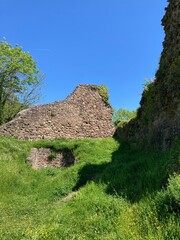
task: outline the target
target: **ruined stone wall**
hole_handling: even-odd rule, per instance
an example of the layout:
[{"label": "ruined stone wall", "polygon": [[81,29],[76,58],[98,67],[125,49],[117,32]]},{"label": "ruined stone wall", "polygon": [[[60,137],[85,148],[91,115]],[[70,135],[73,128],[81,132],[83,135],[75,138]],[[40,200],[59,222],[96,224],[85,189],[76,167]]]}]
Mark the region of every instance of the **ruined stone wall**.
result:
[{"label": "ruined stone wall", "polygon": [[[32,166],[34,169],[38,169],[48,167],[58,167],[56,168],[63,167],[67,167],[75,164],[76,160],[74,154],[73,156],[73,151],[72,151],[68,149],[64,149],[60,151],[56,152],[53,153],[52,149],[48,148],[32,148],[29,157],[27,158],[27,162],[29,162]],[[52,154],[54,155],[51,155]]]},{"label": "ruined stone wall", "polygon": [[19,113],[15,119],[1,126],[0,127],[0,135],[10,136],[14,136],[20,139],[30,139],[35,140],[42,139],[46,139],[50,140],[60,138],[70,138],[105,137],[112,136],[114,132],[114,128],[112,124],[112,110],[110,106],[102,100],[102,98],[97,87],[93,85],[79,85],[72,94],[68,96],[65,100],[49,104],[40,105],[24,110]]},{"label": "ruined stone wall", "polygon": [[138,112],[138,116],[127,124],[124,129],[118,129],[117,133],[120,137],[125,138],[133,142],[139,142],[143,145],[152,145],[152,144],[160,146],[161,148],[165,148],[171,144],[176,137],[180,135],[180,0],[168,0],[169,3],[166,9],[166,13],[162,20],[162,25],[164,26],[165,34],[165,39],[163,43],[163,51],[161,55],[158,72],[157,71],[155,80],[144,90],[140,104],[141,106]]}]

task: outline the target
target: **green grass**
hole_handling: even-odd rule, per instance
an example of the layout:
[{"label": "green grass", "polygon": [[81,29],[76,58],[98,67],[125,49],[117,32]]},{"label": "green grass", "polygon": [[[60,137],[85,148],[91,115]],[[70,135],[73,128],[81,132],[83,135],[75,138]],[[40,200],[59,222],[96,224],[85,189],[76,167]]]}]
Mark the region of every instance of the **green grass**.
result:
[{"label": "green grass", "polygon": [[[50,142],[46,141],[31,142],[25,141],[19,141],[15,139],[0,137],[0,239],[4,240],[17,239],[30,239],[35,240],[46,239],[53,240],[60,239],[64,240],[75,239],[79,240],[83,239],[92,240],[98,239],[111,240],[143,240],[147,239],[168,240],[176,240],[180,238],[180,219],[179,215],[180,207],[179,143],[178,142],[170,149],[164,152],[160,152],[154,149],[147,151],[131,149],[129,145],[124,143],[119,142],[111,138],[101,139],[68,140],[62,139]],[[76,164],[72,166],[58,169],[54,168],[47,168],[39,170],[33,170],[31,166],[25,161],[32,147],[49,147],[55,152],[64,149],[69,149],[73,151],[76,159]],[[77,193],[70,199],[66,201],[65,197],[74,190]]]}]

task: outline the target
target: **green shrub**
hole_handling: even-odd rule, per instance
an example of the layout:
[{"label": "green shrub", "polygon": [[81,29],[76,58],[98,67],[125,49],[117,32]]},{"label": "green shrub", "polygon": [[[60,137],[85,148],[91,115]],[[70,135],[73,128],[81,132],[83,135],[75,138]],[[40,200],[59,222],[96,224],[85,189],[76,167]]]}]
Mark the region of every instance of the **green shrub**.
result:
[{"label": "green shrub", "polygon": [[109,96],[108,89],[105,84],[101,84],[103,85],[97,87],[98,91],[99,89],[99,94],[100,94],[103,100],[106,104],[110,106],[109,100]]},{"label": "green shrub", "polygon": [[174,200],[177,205],[178,203],[179,209],[180,211],[180,174],[174,174],[174,176],[170,177],[169,181],[168,190],[169,197],[173,200]]}]

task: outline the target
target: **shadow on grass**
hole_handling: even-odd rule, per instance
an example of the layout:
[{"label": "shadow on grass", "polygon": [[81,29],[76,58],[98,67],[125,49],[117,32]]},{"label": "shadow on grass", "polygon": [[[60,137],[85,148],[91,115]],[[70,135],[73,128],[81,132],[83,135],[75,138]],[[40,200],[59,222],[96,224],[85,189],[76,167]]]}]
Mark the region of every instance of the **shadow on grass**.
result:
[{"label": "shadow on grass", "polygon": [[89,182],[94,181],[98,181],[101,175],[105,170],[110,164],[104,163],[106,164],[99,164],[101,165],[95,164],[89,164],[85,165],[81,170],[80,168],[79,175],[79,179],[75,186],[74,185],[73,191],[76,191],[81,187],[85,185]]},{"label": "shadow on grass", "polygon": [[99,165],[93,164],[89,164],[83,167],[79,172],[79,180],[75,186],[73,190],[77,190],[88,182],[93,181],[97,182],[97,184],[103,183],[106,184],[106,193],[113,195],[119,195],[125,197],[132,202],[137,202],[143,197],[147,194],[159,191],[162,187],[166,185],[169,174],[171,174],[177,169],[172,169],[173,164],[175,167],[178,160],[177,151],[169,150],[165,152],[161,152],[153,149],[149,150],[141,150],[133,149],[126,143],[119,143],[119,149],[112,154],[112,161],[109,163]]}]

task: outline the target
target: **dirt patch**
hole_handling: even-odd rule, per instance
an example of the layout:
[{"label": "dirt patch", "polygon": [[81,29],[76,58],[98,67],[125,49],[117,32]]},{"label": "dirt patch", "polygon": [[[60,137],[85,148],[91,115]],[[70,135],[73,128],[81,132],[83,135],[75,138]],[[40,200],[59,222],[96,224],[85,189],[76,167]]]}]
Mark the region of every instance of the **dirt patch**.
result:
[{"label": "dirt patch", "polygon": [[77,192],[72,192],[70,193],[65,197],[62,199],[62,202],[66,202],[70,200],[73,196],[77,194]]},{"label": "dirt patch", "polygon": [[64,149],[60,151],[56,152],[49,148],[32,148],[29,156],[27,159],[27,161],[31,164],[34,169],[38,169],[46,167],[67,167],[71,165],[74,165],[75,161],[75,158],[72,151],[68,149]]}]

